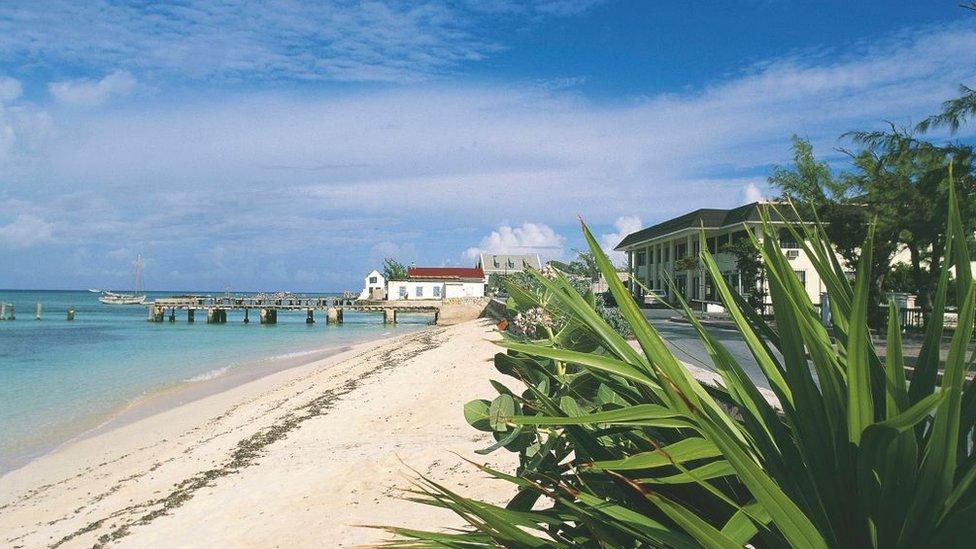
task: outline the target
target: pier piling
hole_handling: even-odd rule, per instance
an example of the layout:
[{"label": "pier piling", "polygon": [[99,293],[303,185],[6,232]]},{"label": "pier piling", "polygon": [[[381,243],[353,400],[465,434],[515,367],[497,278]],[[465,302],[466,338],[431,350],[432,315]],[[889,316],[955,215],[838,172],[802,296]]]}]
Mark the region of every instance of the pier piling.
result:
[{"label": "pier piling", "polygon": [[276,324],[277,320],[277,309],[273,309],[262,308],[260,311],[260,324]]},{"label": "pier piling", "polygon": [[[162,298],[148,304],[148,320],[152,322],[165,322],[167,315],[170,322],[175,322],[176,310],[187,310],[187,323],[194,323],[196,311],[204,311],[208,325],[227,323],[227,310],[243,311],[243,321],[246,325],[250,320],[250,309],[258,309],[260,324],[276,325],[279,311],[296,313],[305,312],[307,325],[316,323],[316,311],[324,311],[327,325],[343,324],[345,310],[382,314],[384,324],[397,324],[399,312],[416,313],[432,313],[434,325],[440,321],[441,303],[416,303],[404,301],[359,301],[348,299],[310,297],[292,297],[285,299],[273,299],[263,296],[246,297],[232,296],[179,296],[171,298]],[[5,312],[0,318],[10,318],[12,312],[10,304],[6,304]]]}]

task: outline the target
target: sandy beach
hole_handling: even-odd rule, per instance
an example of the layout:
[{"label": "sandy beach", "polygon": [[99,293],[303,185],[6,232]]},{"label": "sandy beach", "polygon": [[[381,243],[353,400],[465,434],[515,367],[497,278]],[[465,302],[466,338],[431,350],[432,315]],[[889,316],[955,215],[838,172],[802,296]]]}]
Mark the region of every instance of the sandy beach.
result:
[{"label": "sandy beach", "polygon": [[453,514],[397,499],[398,489],[409,486],[410,466],[435,479],[490,500],[505,501],[511,494],[509,485],[486,479],[453,452],[505,469],[514,468],[515,457],[504,452],[484,457],[473,452],[492,443],[490,437],[467,426],[462,415],[463,402],[494,393],[488,381],[494,371],[490,359],[498,349],[489,341],[499,337],[490,321],[479,320],[448,327],[435,327],[396,338],[357,345],[337,355],[284,370],[71,443],[0,478],[0,545],[7,547],[335,547],[376,543],[387,537],[385,533],[356,526],[370,524],[431,528],[461,525]]}]

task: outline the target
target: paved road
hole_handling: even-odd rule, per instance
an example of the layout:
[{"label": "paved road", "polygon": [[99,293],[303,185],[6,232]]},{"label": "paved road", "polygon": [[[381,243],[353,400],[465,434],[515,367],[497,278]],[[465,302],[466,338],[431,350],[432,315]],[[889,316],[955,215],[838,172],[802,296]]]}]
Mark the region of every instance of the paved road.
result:
[{"label": "paved road", "polygon": [[[669,318],[678,314],[673,311],[665,309],[645,309],[644,312],[650,323],[668,343],[677,358],[694,365],[714,370],[713,363],[697,335],[693,326],[687,324],[671,322]],[[768,383],[758,366],[748,347],[737,331],[725,329],[707,328],[728,350],[758,386],[768,388]]]}]

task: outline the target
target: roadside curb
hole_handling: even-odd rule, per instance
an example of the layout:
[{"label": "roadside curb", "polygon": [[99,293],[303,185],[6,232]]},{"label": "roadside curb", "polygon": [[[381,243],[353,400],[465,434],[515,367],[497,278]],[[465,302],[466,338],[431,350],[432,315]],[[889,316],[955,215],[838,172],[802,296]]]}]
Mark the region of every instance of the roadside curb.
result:
[{"label": "roadside curb", "polygon": [[[699,320],[699,321],[703,326],[734,331],[738,329],[734,323],[729,321]],[[675,323],[691,325],[692,323],[684,317],[669,317],[667,321]]]}]

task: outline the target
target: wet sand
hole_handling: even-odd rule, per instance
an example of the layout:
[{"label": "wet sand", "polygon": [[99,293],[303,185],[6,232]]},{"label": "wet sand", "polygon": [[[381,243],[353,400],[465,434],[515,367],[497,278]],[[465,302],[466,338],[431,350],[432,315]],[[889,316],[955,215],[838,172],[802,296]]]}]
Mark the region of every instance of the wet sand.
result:
[{"label": "wet sand", "polygon": [[494,393],[488,381],[494,371],[490,359],[498,348],[489,341],[498,337],[489,321],[480,320],[449,327],[435,327],[396,338],[357,345],[326,358],[310,356],[308,362],[210,394],[184,395],[186,403],[170,402],[67,445],[0,478],[0,545],[12,547],[81,547],[104,546],[160,547],[328,547],[375,543],[386,537],[382,532],[356,526],[362,524],[401,525],[418,529],[462,525],[451,513],[406,502],[394,497],[409,484],[410,466],[450,485],[491,500],[504,501],[511,495],[510,486],[484,478],[452,452],[511,471],[516,458],[504,452],[483,457],[473,452],[492,443],[490,436],[471,429],[462,418],[462,403]]}]

